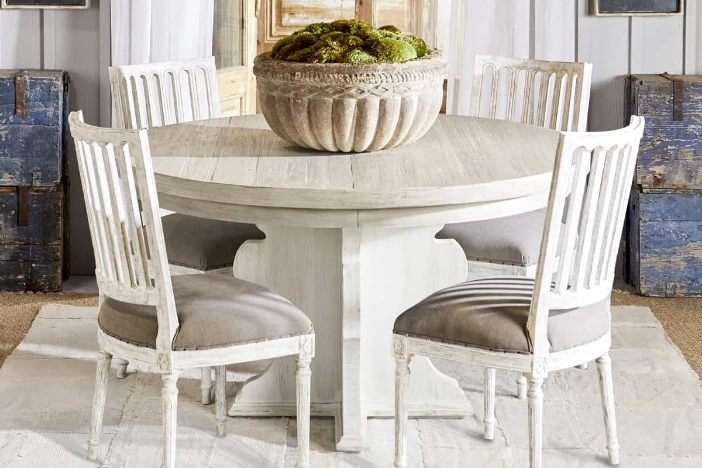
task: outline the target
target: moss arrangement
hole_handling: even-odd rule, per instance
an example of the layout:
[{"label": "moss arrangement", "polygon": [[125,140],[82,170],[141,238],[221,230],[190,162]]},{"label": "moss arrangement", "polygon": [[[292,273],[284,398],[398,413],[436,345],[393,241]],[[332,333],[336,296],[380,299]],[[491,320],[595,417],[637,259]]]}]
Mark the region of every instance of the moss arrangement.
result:
[{"label": "moss arrangement", "polygon": [[352,19],[350,20],[339,20],[329,23],[314,23],[277,41],[270,54],[274,58],[294,62],[317,63],[363,63],[386,62],[402,62],[424,56],[429,52],[424,41],[418,37],[403,33],[394,26],[384,26],[376,30],[368,22]]}]

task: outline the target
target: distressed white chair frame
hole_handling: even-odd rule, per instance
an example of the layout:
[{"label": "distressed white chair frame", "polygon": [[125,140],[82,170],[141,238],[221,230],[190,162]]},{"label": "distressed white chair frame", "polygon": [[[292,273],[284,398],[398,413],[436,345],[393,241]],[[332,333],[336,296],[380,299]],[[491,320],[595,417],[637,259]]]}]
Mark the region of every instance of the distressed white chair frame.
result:
[{"label": "distressed white chair frame", "polygon": [[[609,353],[611,338],[610,332],[593,342],[558,352],[550,352],[547,329],[550,310],[565,310],[597,303],[608,298],[612,289],[616,259],[640,141],[644,126],[644,118],[632,117],[629,127],[617,131],[597,133],[565,133],[561,136],[557,152],[544,230],[527,326],[528,337],[533,346],[532,355],[492,351],[397,334],[393,334],[393,352],[396,362],[396,450],[395,467],[406,467],[406,434],[409,364],[413,355],[436,357],[485,366],[485,400],[484,437],[491,440],[494,436],[495,368],[521,372],[528,378],[528,410],[531,468],[542,468],[542,384],[548,373],[596,360],[598,365],[610,463],[619,464],[611,369]],[[565,247],[559,257],[557,250],[560,234]],[[509,282],[509,277],[496,276],[495,280]],[[561,224],[565,215],[565,229],[561,234]]]},{"label": "distressed white chair frame", "polygon": [[255,91],[254,81],[255,81],[251,67],[241,66],[217,70],[217,80],[219,92],[221,111],[221,117],[246,115],[255,113],[256,100],[252,98],[253,90]]},{"label": "distressed white chair frame", "polygon": [[98,331],[99,354],[96,377],[96,385],[88,445],[88,459],[96,459],[107,388],[108,374],[112,357],[137,363],[156,369],[163,377],[163,468],[175,468],[177,398],[178,392],[176,384],[182,369],[214,367],[216,371],[216,401],[215,410],[218,436],[224,436],[226,423],[225,365],[262,360],[295,355],[297,362],[297,418],[299,455],[298,467],[309,467],[310,365],[314,352],[314,334],[204,350],[174,351],[171,347],[179,327],[159,212],[156,187],[146,130],[99,129],[83,123],[82,112],[73,112],[69,119],[75,145],[96,262],[95,272],[101,297],[133,304],[155,306],[157,314],[158,331],[155,349],[130,344]]},{"label": "distressed white chair frame", "polygon": [[[220,117],[221,113],[217,74],[214,57],[209,58],[139,65],[131,65],[110,67],[109,72],[112,100],[118,128],[139,129],[212,118]],[[212,369],[203,367],[201,384],[202,404],[212,404]],[[172,264],[169,266],[171,275],[199,274],[205,271]],[[126,378],[128,362],[118,361],[118,378]],[[231,275],[231,266],[207,271],[206,273]],[[164,210],[160,214],[170,213]]]},{"label": "distressed white chair frame", "polygon": [[148,128],[203,119],[215,118],[221,116],[219,94],[214,58],[210,58],[150,64],[109,67],[111,91],[115,108],[118,127],[131,129]]},{"label": "distressed white chair frame", "polygon": [[[586,132],[592,73],[592,64],[582,63],[545,61],[484,55],[475,55],[471,98],[470,115],[511,121],[563,131]],[[498,275],[518,275],[535,277],[537,264],[525,266],[478,261],[468,259],[468,269],[471,277]],[[521,375],[517,380],[517,398],[526,399],[526,381]],[[586,370],[587,362],[580,367]]]},{"label": "distressed white chair frame", "polygon": [[[530,124],[561,131],[586,131],[592,70],[592,65],[587,63],[554,62],[483,55],[476,55],[475,60],[471,96],[470,115]],[[498,274],[513,274],[534,277],[536,265],[526,267],[469,260],[469,271],[478,276]]]},{"label": "distressed white chair frame", "polygon": [[[471,96],[470,115],[530,124],[561,131],[586,132],[593,64],[585,63],[557,62],[483,55],[476,55],[475,60]],[[525,267],[505,264],[468,260],[470,275],[481,276],[502,274],[511,275],[535,276],[536,264]]]}]

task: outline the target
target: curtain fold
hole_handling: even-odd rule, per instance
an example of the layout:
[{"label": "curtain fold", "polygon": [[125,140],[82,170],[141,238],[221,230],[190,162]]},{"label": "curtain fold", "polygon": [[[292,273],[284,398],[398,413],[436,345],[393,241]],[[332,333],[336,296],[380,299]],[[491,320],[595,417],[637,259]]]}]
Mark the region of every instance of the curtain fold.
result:
[{"label": "curtain fold", "polygon": [[484,54],[513,57],[530,58],[530,31],[531,11],[530,2],[526,0],[501,0],[496,2],[481,0],[459,0],[452,2],[451,29],[449,48],[449,68],[447,106],[447,113],[465,115],[469,113],[474,60],[475,54]]},{"label": "curtain fold", "polygon": [[111,65],[121,65],[151,63],[209,57],[212,53],[214,0],[111,0]]}]

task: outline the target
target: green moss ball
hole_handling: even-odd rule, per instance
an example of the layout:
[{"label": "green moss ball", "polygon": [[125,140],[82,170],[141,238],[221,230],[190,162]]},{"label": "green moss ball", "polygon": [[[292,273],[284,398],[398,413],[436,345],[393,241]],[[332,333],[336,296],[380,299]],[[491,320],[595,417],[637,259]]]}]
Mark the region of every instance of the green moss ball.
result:
[{"label": "green moss ball", "polygon": [[426,55],[430,51],[424,41],[418,37],[402,33],[397,27],[390,25],[375,29],[365,21],[353,19],[345,19],[327,23],[314,23],[277,41],[270,54],[273,58],[287,61],[311,63],[362,63],[385,62],[402,62]]}]

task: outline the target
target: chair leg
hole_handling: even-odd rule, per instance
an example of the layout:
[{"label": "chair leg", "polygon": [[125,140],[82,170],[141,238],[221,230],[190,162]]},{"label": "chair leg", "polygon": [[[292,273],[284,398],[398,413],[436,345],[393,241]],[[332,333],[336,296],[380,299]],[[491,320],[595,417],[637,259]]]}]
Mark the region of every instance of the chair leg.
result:
[{"label": "chair leg", "polygon": [[310,468],[310,450],[309,446],[310,432],[310,404],[311,372],[310,367],[311,357],[300,355],[296,357],[297,367],[296,377],[297,389],[297,427],[298,449],[298,468]]},{"label": "chair leg", "polygon": [[525,376],[521,374],[519,374],[516,381],[517,385],[517,398],[520,400],[525,400],[527,397],[527,380]]},{"label": "chair leg", "polygon": [[208,405],[212,403],[212,394],[211,390],[212,384],[212,368],[208,367],[201,368],[201,393],[202,397],[201,400],[203,405]]},{"label": "chair leg", "polygon": [[87,458],[94,461],[97,457],[102,425],[107,389],[110,368],[112,357],[108,352],[101,351],[97,360],[97,365],[94,396],[92,410],[92,414],[88,444]]},{"label": "chair leg", "polygon": [[163,383],[162,397],[163,411],[163,459],[162,468],[175,468],[176,464],[176,440],[177,418],[177,410],[178,394],[177,383],[180,371],[174,371],[170,374],[166,374],[162,375]]},{"label": "chair leg", "polygon": [[495,380],[496,372],[495,368],[485,368],[484,379],[484,438],[487,440],[494,440],[495,422]]},{"label": "chair leg", "polygon": [[611,360],[609,354],[606,354],[596,360],[598,369],[605,423],[607,435],[607,445],[610,463],[617,466],[620,462],[619,453],[619,447],[617,435],[614,398],[612,373],[611,370]]},{"label": "chair leg", "polygon": [[215,406],[216,432],[218,437],[224,437],[226,434],[226,421],[227,417],[226,408],[227,401],[226,400],[226,366],[219,366],[215,368]]},{"label": "chair leg", "polygon": [[529,428],[530,450],[530,468],[542,468],[543,464],[542,455],[543,421],[543,394],[542,387],[544,378],[536,378],[530,375],[528,379],[528,414]]},{"label": "chair leg", "polygon": [[126,378],[127,374],[128,361],[126,360],[120,359],[116,359],[117,366],[117,372],[116,376],[118,379],[122,379]]},{"label": "chair leg", "polygon": [[408,418],[408,411],[407,396],[409,388],[410,372],[410,357],[406,355],[395,357],[396,364],[395,395],[395,455],[394,468],[403,468],[407,467],[407,461],[406,457],[407,447],[407,434],[406,429]]}]

